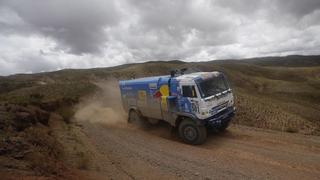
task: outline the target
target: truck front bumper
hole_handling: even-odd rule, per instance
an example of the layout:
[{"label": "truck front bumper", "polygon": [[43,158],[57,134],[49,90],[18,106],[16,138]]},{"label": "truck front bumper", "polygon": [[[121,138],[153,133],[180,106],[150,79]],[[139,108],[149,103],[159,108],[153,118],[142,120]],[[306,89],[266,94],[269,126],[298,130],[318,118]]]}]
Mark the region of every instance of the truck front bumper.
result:
[{"label": "truck front bumper", "polygon": [[205,119],[205,123],[210,126],[216,127],[220,126],[224,123],[229,123],[229,122],[235,114],[236,108],[234,107],[229,107],[224,110],[209,118]]}]

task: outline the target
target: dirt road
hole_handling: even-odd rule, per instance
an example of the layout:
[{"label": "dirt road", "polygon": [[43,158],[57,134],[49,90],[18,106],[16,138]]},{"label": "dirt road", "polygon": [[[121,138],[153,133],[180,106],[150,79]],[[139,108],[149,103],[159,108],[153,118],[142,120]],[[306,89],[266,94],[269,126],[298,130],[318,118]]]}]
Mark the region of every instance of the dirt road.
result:
[{"label": "dirt road", "polygon": [[96,150],[93,159],[95,159],[95,168],[92,178],[127,179],[320,179],[320,137],[278,132],[233,125],[225,133],[214,133],[209,135],[206,143],[202,145],[196,146],[188,145],[181,142],[174,131],[165,123],[142,130],[127,124],[122,112],[119,111],[120,106],[117,92],[109,88],[113,86],[103,86],[104,91],[108,92],[109,96],[105,96],[99,95],[82,105],[76,115],[91,146]]},{"label": "dirt road", "polygon": [[314,137],[280,133],[233,126],[225,133],[209,135],[208,140],[205,144],[198,146],[193,146],[184,144],[177,140],[176,135],[171,133],[169,128],[164,126],[156,127],[145,130],[138,130],[133,127],[121,127],[109,126],[97,123],[84,123],[84,130],[99,153],[100,168],[99,171],[102,177],[108,177],[116,179],[182,179],[260,179],[319,179],[320,175],[320,141],[319,137]]}]

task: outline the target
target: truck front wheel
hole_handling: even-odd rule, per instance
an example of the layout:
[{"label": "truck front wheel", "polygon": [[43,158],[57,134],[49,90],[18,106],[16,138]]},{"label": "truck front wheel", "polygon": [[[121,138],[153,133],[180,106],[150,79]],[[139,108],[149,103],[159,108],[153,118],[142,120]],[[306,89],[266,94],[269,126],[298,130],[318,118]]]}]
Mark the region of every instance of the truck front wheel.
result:
[{"label": "truck front wheel", "polygon": [[193,121],[190,119],[185,119],[180,123],[179,128],[179,134],[182,139],[185,143],[192,144],[197,145],[195,144],[200,144],[204,143],[207,137],[207,131],[206,127],[202,125],[198,125]]},{"label": "truck front wheel", "polygon": [[222,132],[226,130],[227,129],[229,125],[229,121],[225,122],[224,121],[221,125],[221,126],[218,127],[218,130]]}]

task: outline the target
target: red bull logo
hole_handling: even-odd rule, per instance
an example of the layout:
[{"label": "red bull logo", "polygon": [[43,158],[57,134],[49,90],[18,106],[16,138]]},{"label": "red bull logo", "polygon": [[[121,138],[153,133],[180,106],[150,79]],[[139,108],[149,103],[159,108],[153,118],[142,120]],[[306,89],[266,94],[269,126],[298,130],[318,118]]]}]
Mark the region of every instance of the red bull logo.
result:
[{"label": "red bull logo", "polygon": [[169,95],[169,89],[168,85],[162,85],[158,91],[152,96],[155,98],[161,98],[161,106],[162,110],[166,110],[168,109],[167,102],[167,98]]}]

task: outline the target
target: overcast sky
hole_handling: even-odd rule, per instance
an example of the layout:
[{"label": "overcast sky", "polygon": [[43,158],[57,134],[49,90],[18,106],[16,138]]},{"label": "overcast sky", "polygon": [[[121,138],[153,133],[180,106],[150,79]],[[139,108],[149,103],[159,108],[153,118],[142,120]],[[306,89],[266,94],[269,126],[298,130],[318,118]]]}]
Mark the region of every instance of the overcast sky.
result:
[{"label": "overcast sky", "polygon": [[169,60],[176,59],[188,61],[204,61],[216,59],[239,58],[262,56],[281,56],[294,54],[311,55],[320,54],[320,0],[191,0],[68,0],[0,0],[0,75],[6,75],[16,73],[31,73],[56,70],[66,68],[85,68],[111,66],[127,63],[155,60]]}]

